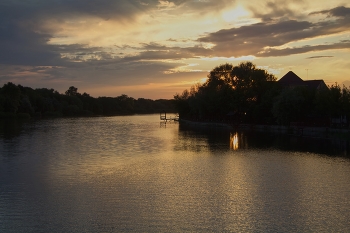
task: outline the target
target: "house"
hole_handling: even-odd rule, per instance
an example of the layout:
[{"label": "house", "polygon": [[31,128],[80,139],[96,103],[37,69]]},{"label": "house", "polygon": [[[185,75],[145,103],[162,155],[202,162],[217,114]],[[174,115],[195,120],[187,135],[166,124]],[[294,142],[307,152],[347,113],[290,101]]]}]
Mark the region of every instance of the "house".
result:
[{"label": "house", "polygon": [[[293,72],[291,71],[290,71],[286,74],[279,80],[277,82],[282,88],[286,88],[305,87],[312,91],[319,92],[317,91],[328,89],[328,88],[324,81],[322,80],[307,80],[305,81],[303,80]],[[301,127],[301,125],[306,126],[329,126],[330,124],[330,120],[328,116],[311,113],[304,117],[303,122],[291,122],[291,126],[296,127]]]},{"label": "house", "polygon": [[282,77],[278,82],[282,87],[298,87],[303,86],[308,87],[314,90],[319,90],[323,88],[328,88],[324,81],[322,80],[307,80],[305,81],[303,80],[293,72],[291,71],[290,71]]}]

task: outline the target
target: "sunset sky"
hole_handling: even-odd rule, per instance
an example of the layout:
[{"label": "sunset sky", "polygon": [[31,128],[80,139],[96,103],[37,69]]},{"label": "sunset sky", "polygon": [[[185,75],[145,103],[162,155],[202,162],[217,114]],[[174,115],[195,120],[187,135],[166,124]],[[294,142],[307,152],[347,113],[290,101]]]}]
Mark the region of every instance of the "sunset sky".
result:
[{"label": "sunset sky", "polygon": [[102,96],[117,96],[124,94],[134,98],[169,99],[196,83],[204,81],[209,71],[220,64],[229,63],[236,65],[244,61],[252,61],[256,66],[276,75],[278,79],[291,70],[304,80],[313,79],[324,79],[327,85],[336,83],[350,85],[350,2],[346,0],[292,0],[253,0],[249,1],[231,0],[175,0],[169,1],[153,0],[0,0],[0,86],[8,82],[36,88],[52,88],[63,94],[71,85],[77,87],[80,93],[85,92],[95,97]]}]

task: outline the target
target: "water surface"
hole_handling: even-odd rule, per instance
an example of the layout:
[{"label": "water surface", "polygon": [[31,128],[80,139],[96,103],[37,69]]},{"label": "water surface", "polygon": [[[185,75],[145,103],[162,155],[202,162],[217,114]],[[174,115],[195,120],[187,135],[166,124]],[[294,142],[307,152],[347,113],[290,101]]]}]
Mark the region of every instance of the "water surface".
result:
[{"label": "water surface", "polygon": [[348,154],[348,141],[295,137],[272,134],[247,132],[231,132],[227,130],[189,128],[175,123],[161,124],[158,115],[141,116],[61,119],[45,120],[24,123],[16,122],[1,122],[0,131],[0,232],[228,232],[350,232],[350,162]]}]

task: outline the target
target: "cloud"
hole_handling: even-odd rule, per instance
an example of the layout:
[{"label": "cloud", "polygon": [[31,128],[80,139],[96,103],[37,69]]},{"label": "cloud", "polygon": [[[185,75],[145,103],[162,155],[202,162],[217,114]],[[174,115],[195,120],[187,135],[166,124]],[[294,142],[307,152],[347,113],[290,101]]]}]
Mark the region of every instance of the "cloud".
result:
[{"label": "cloud", "polygon": [[259,54],[260,57],[279,56],[286,56],[294,54],[298,54],[310,52],[321,51],[339,49],[350,49],[350,42],[338,42],[340,43],[327,44],[310,46],[297,47],[293,48],[277,49],[270,49],[266,50],[262,53]]},{"label": "cloud", "polygon": [[[159,8],[174,8],[177,13],[181,10],[188,12],[214,11],[222,9],[233,1],[223,0],[195,0],[191,1],[181,0],[165,1],[151,0],[147,1],[135,0],[120,0],[116,1],[102,0],[98,2],[91,0],[78,0],[74,1],[66,0],[38,0],[32,3],[17,0],[9,1],[1,0],[0,5],[0,63],[22,65],[67,65],[71,62],[91,60],[122,61],[117,59],[118,55],[98,47],[89,47],[83,44],[63,45],[51,45],[47,43],[54,37],[55,32],[60,30],[59,25],[73,19],[85,16],[94,16],[106,20],[131,20],[139,14]],[[178,47],[167,47],[154,43],[142,44],[135,56],[129,54],[124,60],[165,60],[208,56],[237,57],[250,55],[259,56],[280,56],[317,50],[337,48],[348,48],[347,43],[341,42],[327,45],[307,46],[296,48],[276,48],[295,41],[338,33],[350,29],[349,8],[342,6],[327,10],[314,12],[309,15],[322,14],[341,17],[334,21],[325,21],[313,23],[306,20],[300,21],[292,19],[295,15],[295,11],[280,4],[280,1],[270,1],[265,5],[270,13],[259,13],[255,10],[255,16],[262,18],[262,22],[244,26],[221,30],[209,33],[193,40],[198,44],[191,47],[182,48]],[[44,21],[54,19],[56,23],[54,28],[43,27]],[[213,44],[212,48],[206,48],[201,43]],[[176,42],[180,39],[169,38],[167,42]]]},{"label": "cloud", "polygon": [[[315,22],[292,20],[274,20],[257,23],[236,28],[225,29],[215,32],[210,33],[198,39],[199,42],[211,43],[214,44],[212,49],[216,56],[236,56],[253,55],[262,57],[271,56],[285,56],[293,54],[324,50],[335,49],[350,48],[347,42],[341,41],[323,45],[312,45],[295,48],[291,48],[287,46],[289,43],[307,39],[313,39],[322,36],[330,36],[350,30],[350,15],[346,13],[350,8],[343,7],[341,13],[335,8],[328,11],[331,12],[338,12],[337,14],[345,17],[338,19]],[[280,49],[281,46],[286,46],[288,47]]]},{"label": "cloud", "polygon": [[123,18],[130,19],[141,12],[143,12],[153,8],[158,4],[158,0],[148,0],[146,5],[142,1],[134,0],[101,0],[97,1],[93,0],[38,0],[34,2],[23,1],[17,0],[5,1],[0,2],[1,9],[2,7],[1,13],[5,13],[6,17],[22,19],[45,18],[55,18],[62,19],[73,16],[75,17],[80,16],[85,16],[90,15],[99,17],[105,19],[118,19]]},{"label": "cloud", "polygon": [[[145,55],[154,53],[160,52],[164,54],[167,54],[168,58],[169,59],[173,59],[190,58],[202,56],[208,56],[212,53],[212,49],[207,49],[199,45],[194,46],[190,47],[172,47],[161,45],[154,43],[149,43],[151,44],[146,44],[145,43],[141,50],[146,50],[140,54],[143,60]],[[159,59],[166,59],[166,57],[159,57]]]},{"label": "cloud", "polygon": [[[97,1],[91,0],[39,0],[35,1],[5,0],[0,0],[0,63],[4,64],[25,65],[62,65],[66,63],[66,60],[61,58],[61,50],[59,46],[50,45],[49,42],[54,37],[56,32],[62,30],[62,25],[70,25],[78,23],[88,17],[97,17],[103,20],[132,20],[139,14],[155,7],[159,2],[155,0],[147,1],[147,5],[138,0],[119,0],[115,1],[107,0],[101,0]],[[71,45],[70,47],[71,51],[66,50],[66,52],[76,53]],[[80,47],[79,50],[84,50],[85,45],[75,46]]]},{"label": "cloud", "polygon": [[237,28],[226,29],[211,33],[204,37],[197,39],[200,42],[212,43],[216,45],[212,48],[217,56],[233,56],[256,55],[266,47],[271,47],[280,46],[292,41],[305,38],[310,36],[307,30],[311,28],[312,24],[305,21],[299,22],[295,20],[286,21],[275,23],[265,23],[263,22]]},{"label": "cloud", "polygon": [[271,0],[271,1],[264,2],[266,1],[261,1],[258,3],[254,2],[250,5],[249,9],[253,12],[254,16],[254,18],[258,18],[262,20],[262,22],[270,22],[274,20],[278,20],[295,19],[300,18],[301,12],[300,14],[300,10],[295,10],[291,5],[297,3],[299,9],[303,6],[302,5],[303,1],[299,0],[294,1],[292,2],[288,2],[284,0]]},{"label": "cloud", "polygon": [[319,11],[310,13],[310,15],[323,14],[327,14],[329,16],[342,17],[346,17],[350,16],[350,8],[344,7],[345,6],[341,6],[328,10]]},{"label": "cloud", "polygon": [[[208,9],[208,7],[217,6],[223,7],[227,0],[209,1],[186,1],[182,0],[170,1],[146,0],[148,1],[136,0],[102,0],[98,1],[90,0],[38,0],[34,2],[15,0],[0,0],[0,64],[27,65],[36,65],[47,66],[45,65],[69,66],[71,62],[83,61],[89,57],[93,60],[110,60],[117,56],[102,48],[94,47],[89,48],[86,44],[56,45],[49,43],[56,35],[60,31],[65,27],[75,27],[90,17],[97,17],[103,20],[115,20],[122,23],[124,21],[131,21],[140,14],[149,12],[150,14],[160,6],[169,7],[190,11],[189,6],[199,9]],[[148,44],[140,55],[136,55],[133,59],[180,59],[180,55],[187,57],[200,48],[196,47],[190,49],[194,52],[182,51],[176,47],[167,52],[158,46],[153,52]]]},{"label": "cloud", "polygon": [[167,1],[159,0],[159,4],[157,6],[169,9],[169,8],[173,10],[172,14],[178,15],[181,14],[194,14],[196,15],[211,14],[215,12],[218,12],[222,10],[226,7],[235,3],[237,1],[233,0],[171,0]]},{"label": "cloud", "polygon": [[[242,4],[237,0],[102,0],[39,0],[33,1],[11,0],[0,0],[0,67],[7,67],[0,76],[1,80],[23,77],[23,81],[35,79],[41,83],[52,82],[78,82],[82,85],[86,82],[97,86],[101,83],[126,86],[135,83],[141,84],[181,78],[179,71],[187,78],[194,67],[189,67],[185,62],[202,63],[204,58],[218,58],[227,59],[247,57],[273,57],[336,49],[350,49],[350,41],[345,36],[336,40],[313,43],[312,39],[343,33],[350,30],[350,8],[341,6],[330,9],[318,9],[309,14],[297,9],[297,6],[306,6],[301,0],[290,2],[272,0],[267,3],[263,1],[252,1],[250,9],[254,14],[255,19],[241,19],[251,23],[243,26],[230,22],[223,25],[218,23],[222,14],[236,8],[238,3],[245,7],[247,3]],[[209,70],[212,61],[208,62],[197,70]],[[309,59],[332,57],[330,56],[315,56],[309,55]],[[204,23],[195,21],[204,19],[209,21]],[[175,74],[165,75],[171,72]],[[300,41],[304,41],[296,45]]]},{"label": "cloud", "polygon": [[311,59],[324,58],[331,58],[335,56],[312,56],[310,57],[305,58],[307,59]]},{"label": "cloud", "polygon": [[0,28],[0,63],[3,64],[28,65],[49,65],[62,64],[63,61],[60,58],[60,54],[55,51],[55,47],[47,44],[47,42],[51,35],[38,33],[24,28],[20,28],[16,25],[11,24]]}]

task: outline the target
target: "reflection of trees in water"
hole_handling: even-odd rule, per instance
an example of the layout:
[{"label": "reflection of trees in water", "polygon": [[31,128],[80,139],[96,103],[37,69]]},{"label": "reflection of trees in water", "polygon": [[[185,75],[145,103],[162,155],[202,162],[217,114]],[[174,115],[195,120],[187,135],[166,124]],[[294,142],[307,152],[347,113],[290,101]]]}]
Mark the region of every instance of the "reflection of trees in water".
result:
[{"label": "reflection of trees in water", "polygon": [[193,127],[181,124],[179,126],[179,140],[177,140],[178,144],[175,149],[181,149],[193,151],[197,152],[204,151],[208,151],[227,150],[230,146],[230,134],[229,130],[223,128]]},{"label": "reflection of trees in water", "polygon": [[333,156],[342,156],[349,157],[347,152],[349,147],[349,142],[344,140],[334,139],[319,138],[307,137],[300,137],[289,135],[279,135],[274,138],[274,146],[282,150],[295,151],[315,153],[328,155]]},{"label": "reflection of trees in water", "polygon": [[20,135],[21,132],[23,127],[24,121],[20,120],[7,119],[3,119],[1,120],[0,121],[0,138],[9,139],[11,139]]},{"label": "reflection of trees in water", "polygon": [[300,137],[292,135],[281,134],[261,132],[242,132],[240,143],[239,148],[248,148],[271,149],[276,149],[286,151],[306,152],[315,153],[333,156],[340,156],[349,157],[348,150],[349,152],[349,141],[345,140],[333,139],[322,138],[306,137]]},{"label": "reflection of trees in water", "polygon": [[[267,149],[287,151],[304,152],[322,154],[332,156],[350,157],[349,151],[350,149],[349,141],[345,140],[321,138],[305,137],[300,137],[291,135],[271,133],[251,131],[230,131],[224,128],[216,128],[196,127],[180,124],[179,130],[179,134],[182,138],[178,142],[182,144],[183,149],[188,149],[198,151],[205,149],[214,150],[243,149]],[[233,140],[237,140],[237,145],[233,146]]]}]

